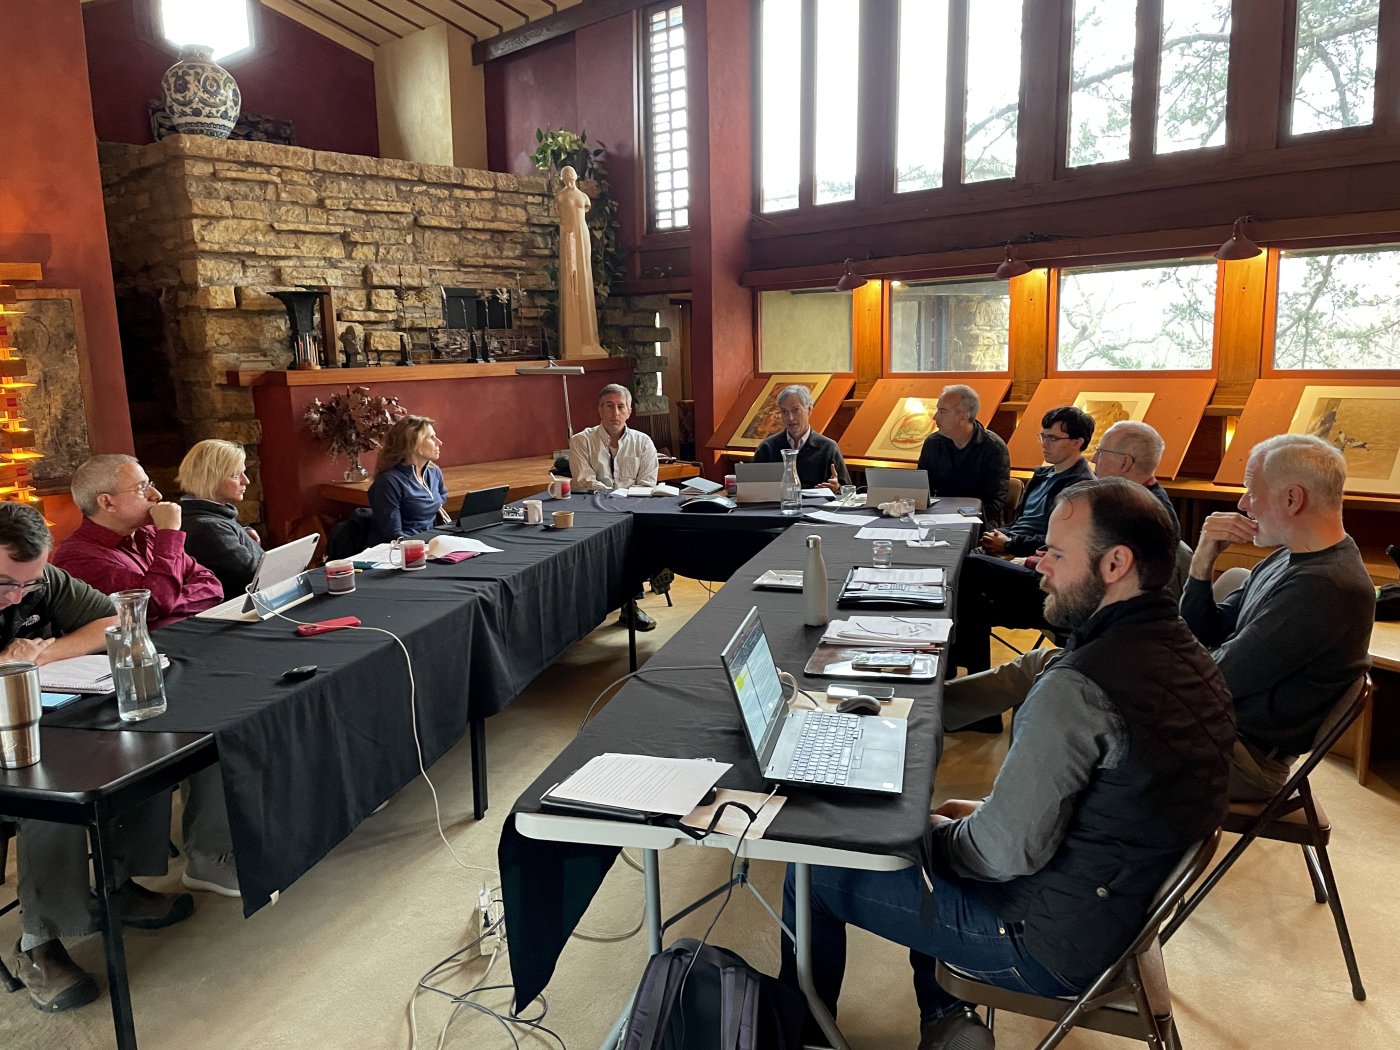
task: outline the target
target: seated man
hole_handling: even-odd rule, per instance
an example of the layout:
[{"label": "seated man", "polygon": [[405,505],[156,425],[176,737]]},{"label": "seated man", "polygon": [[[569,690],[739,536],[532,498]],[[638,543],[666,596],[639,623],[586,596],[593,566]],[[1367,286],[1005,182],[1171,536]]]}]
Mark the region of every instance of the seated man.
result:
[{"label": "seated man", "polygon": [[[146,615],[151,628],[161,627],[218,604],[224,596],[217,578],[185,552],[181,505],[165,502],[135,458],[123,455],[98,455],[78,467],[71,480],[72,499],[85,516],[83,524],[54,550],[53,563],[104,593],[140,588],[151,591]],[[181,880],[188,887],[239,897],[220,769],[216,765],[192,775],[182,786],[183,807],[182,824],[187,863]]]},{"label": "seated man", "polygon": [[[20,818],[17,842],[18,896],[21,908],[22,936],[12,952],[6,951],[6,964],[25,985],[36,1008],[52,1012],[81,1006],[98,998],[98,984],[72,961],[59,938],[84,936],[98,929],[89,875],[87,832],[83,827]],[[5,501],[0,504],[0,661],[23,660],[43,664],[74,656],[104,651],[104,630],[117,622],[109,597],[47,563],[53,539],[40,514],[30,506]],[[165,792],[125,817],[114,846],[118,908],[125,924],[150,929],[178,922],[193,912],[191,896],[153,893],[130,880],[133,875],[161,876],[166,872],[171,800]]]},{"label": "seated man", "polygon": [[837,443],[813,430],[810,425],[810,414],[813,403],[809,388],[801,384],[793,384],[782,389],[775,400],[785,429],[767,438],[759,445],[753,458],[754,463],[781,462],[783,449],[798,449],[797,470],[802,488],[828,487],[835,493],[843,485],[852,483]]},{"label": "seated man", "polygon": [[1156,430],[1145,422],[1121,421],[1112,425],[1103,435],[1092,460],[1096,477],[1124,477],[1145,486],[1162,504],[1172,521],[1174,532],[1180,537],[1179,518],[1168,494],[1155,477],[1155,473],[1165,449],[1165,443]]},{"label": "seated man", "polygon": [[1047,465],[1036,470],[1027,486],[1014,522],[1005,531],[991,530],[983,534],[982,547],[987,553],[974,552],[964,561],[956,590],[956,629],[949,670],[961,666],[974,673],[989,669],[991,660],[990,633],[994,626],[1040,626],[1042,599],[1033,571],[991,555],[1032,555],[1044,542],[1048,519],[1057,495],[1073,484],[1094,477],[1083,452],[1093,434],[1094,420],[1075,406],[1060,406],[1042,416],[1039,438]]},{"label": "seated man", "polygon": [[[978,1018],[934,981],[934,961],[940,959],[994,984],[1054,996],[1080,992],[1127,947],[1144,922],[1156,891],[1187,848],[1216,829],[1223,815],[1234,726],[1224,678],[1161,590],[1174,566],[1176,541],[1161,505],[1139,485],[1109,478],[1074,486],[1060,497],[1050,519],[1047,556],[1039,563],[1051,621],[1073,631],[1066,652],[1037,681],[1019,715],[1016,735],[989,796],[983,801],[948,800],[931,815],[931,872],[913,866],[894,871],[823,868],[812,869],[812,957],[816,991],[834,1009],[843,976],[848,923],[909,947],[922,1023],[921,1049],[991,1050],[995,1043]],[[792,871],[785,885],[784,920],[796,920]],[[784,938],[782,979],[795,981],[795,958]]]},{"label": "seated man", "polygon": [[220,603],[225,595],[216,576],[185,553],[181,505],[161,501],[162,497],[134,457],[123,455],[98,455],[84,462],[73,474],[71,485],[73,500],[86,519],[54,552],[53,563],[107,594],[137,587],[152,592],[147,609],[148,625],[154,629]]},{"label": "seated man", "polygon": [[945,387],[939,397],[934,415],[937,430],[924,440],[916,469],[927,471],[931,495],[981,499],[983,521],[988,529],[997,529],[1004,523],[1007,509],[1010,470],[1009,455],[1005,442],[997,435],[987,430],[977,419],[980,404],[978,396],[971,387],[959,384]]},{"label": "seated man", "polygon": [[570,469],[574,486],[582,490],[610,490],[634,486],[655,486],[658,474],[658,454],[650,435],[627,428],[626,423],[632,412],[632,394],[625,386],[609,384],[601,389],[598,400],[600,424],[573,435],[570,440]]},{"label": "seated man", "polygon": [[[1342,528],[1343,456],[1319,438],[1284,435],[1261,443],[1251,452],[1240,507],[1244,514],[1220,512],[1207,517],[1181,602],[1182,617],[1212,653],[1232,692],[1240,733],[1232,758],[1230,798],[1240,802],[1270,798],[1286,780],[1292,763],[1310,744],[1329,711],[1367,666],[1375,591],[1355,543]],[[1026,698],[1039,674],[1062,651],[1041,648],[991,670],[948,683],[944,697],[944,727],[954,729],[1014,708]],[[1257,566],[1246,583],[1217,606],[1210,585],[1214,563],[1231,541],[1281,547]]]}]

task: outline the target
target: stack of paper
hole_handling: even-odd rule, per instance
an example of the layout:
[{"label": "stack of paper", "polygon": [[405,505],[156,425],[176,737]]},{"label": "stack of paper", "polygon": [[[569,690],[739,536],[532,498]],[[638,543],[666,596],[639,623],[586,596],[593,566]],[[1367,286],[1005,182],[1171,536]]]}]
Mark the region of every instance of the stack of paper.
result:
[{"label": "stack of paper", "polygon": [[[100,694],[114,691],[109,658],[105,653],[80,656],[52,662],[39,667],[41,689],[67,693]],[[160,657],[162,668],[169,668],[169,659],[162,653]]]},{"label": "stack of paper", "polygon": [[947,644],[953,621],[947,618],[916,618],[906,617],[856,616],[846,620],[834,620],[829,623],[821,640],[823,644],[877,649],[928,650]]}]

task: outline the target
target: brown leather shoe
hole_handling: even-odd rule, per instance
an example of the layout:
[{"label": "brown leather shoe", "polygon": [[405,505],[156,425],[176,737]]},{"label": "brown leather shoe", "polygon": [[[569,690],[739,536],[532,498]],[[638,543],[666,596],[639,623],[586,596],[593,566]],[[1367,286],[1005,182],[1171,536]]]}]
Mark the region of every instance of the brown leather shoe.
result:
[{"label": "brown leather shoe", "polygon": [[187,893],[171,894],[154,892],[143,887],[131,880],[127,880],[114,894],[122,925],[140,929],[158,929],[172,925],[189,917],[194,909],[192,896]]},{"label": "brown leather shoe", "polygon": [[17,941],[13,954],[7,961],[12,972],[27,988],[33,1005],[40,1010],[55,1012],[81,1007],[99,998],[99,990],[95,980],[79,968],[70,958],[60,940],[53,939],[22,952]]}]

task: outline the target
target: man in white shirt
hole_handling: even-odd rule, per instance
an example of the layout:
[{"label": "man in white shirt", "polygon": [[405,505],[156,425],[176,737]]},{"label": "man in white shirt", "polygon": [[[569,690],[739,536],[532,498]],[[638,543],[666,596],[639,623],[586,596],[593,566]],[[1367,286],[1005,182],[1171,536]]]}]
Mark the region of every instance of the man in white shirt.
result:
[{"label": "man in white shirt", "polygon": [[628,428],[625,423],[632,413],[632,394],[625,386],[609,383],[600,390],[598,402],[601,423],[571,436],[569,456],[573,485],[580,490],[597,489],[610,490],[635,486],[654,486],[657,481],[659,463],[656,449],[649,435]]}]

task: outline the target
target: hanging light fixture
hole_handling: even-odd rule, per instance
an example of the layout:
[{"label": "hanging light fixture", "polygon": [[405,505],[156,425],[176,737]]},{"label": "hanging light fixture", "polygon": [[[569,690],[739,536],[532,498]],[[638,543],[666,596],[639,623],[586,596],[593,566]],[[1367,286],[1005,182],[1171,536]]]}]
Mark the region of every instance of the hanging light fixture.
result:
[{"label": "hanging light fixture", "polygon": [[1005,258],[995,271],[995,278],[1002,280],[1007,280],[1024,275],[1030,272],[1031,266],[1025,262],[1015,257],[1011,242],[1007,242],[1005,246]]},{"label": "hanging light fixture", "polygon": [[844,271],[835,286],[838,291],[850,291],[863,286],[867,283],[868,279],[853,272],[853,261],[850,257],[844,260]]},{"label": "hanging light fixture", "polygon": [[1235,219],[1231,236],[1214,254],[1215,258],[1222,261],[1235,261],[1251,259],[1261,254],[1263,250],[1244,234],[1244,224],[1253,218],[1250,214]]}]

